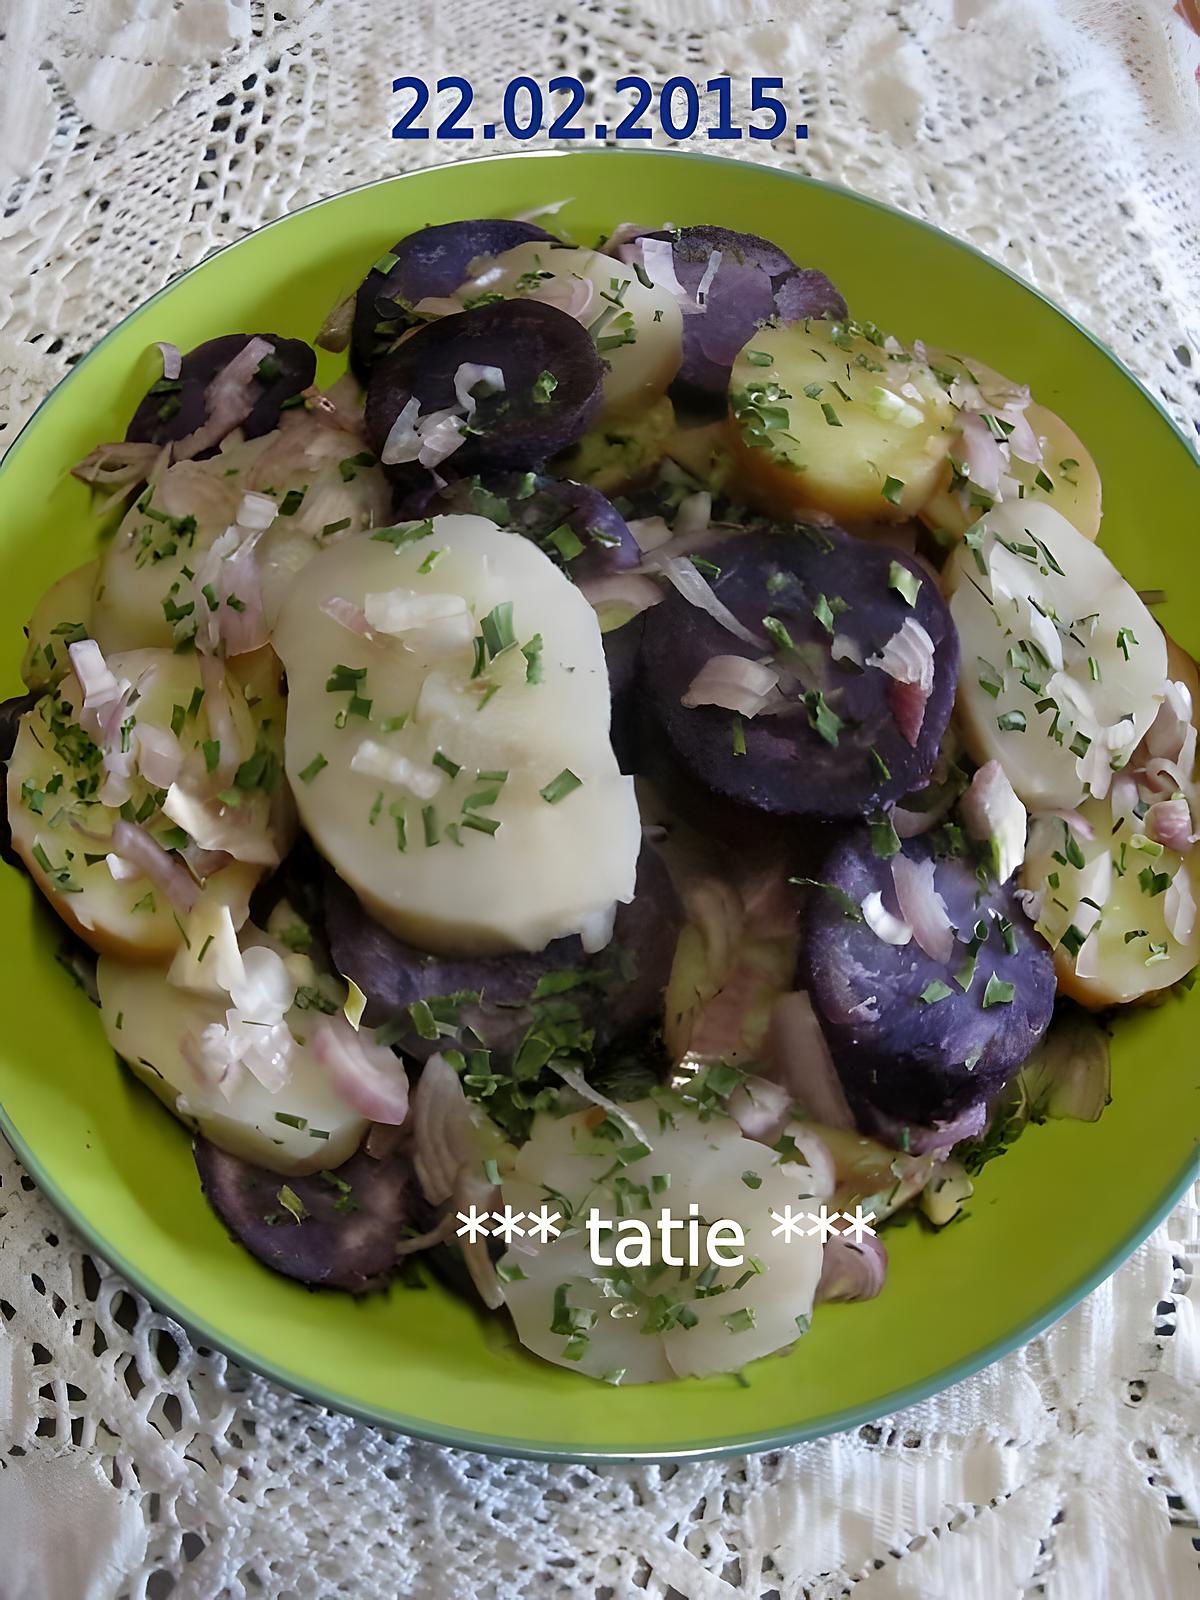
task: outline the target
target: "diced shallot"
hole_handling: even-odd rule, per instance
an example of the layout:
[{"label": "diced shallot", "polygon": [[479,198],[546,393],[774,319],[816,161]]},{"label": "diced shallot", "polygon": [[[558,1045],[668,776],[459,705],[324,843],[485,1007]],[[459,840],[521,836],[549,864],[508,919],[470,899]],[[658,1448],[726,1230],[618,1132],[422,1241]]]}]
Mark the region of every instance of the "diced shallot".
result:
[{"label": "diced shallot", "polygon": [[867,924],[883,942],[899,947],[907,945],[913,939],[913,931],[910,925],[894,915],[884,907],[881,892],[876,889],[863,898],[860,909]]},{"label": "diced shallot", "polygon": [[155,341],[161,356],[163,367],[163,378],[172,382],[181,376],[182,360],[181,353],[175,344],[163,341]]},{"label": "diced shallot", "polygon": [[191,910],[200,892],[197,885],[185,867],[159,844],[141,825],[118,818],[112,828],[112,853],[137,868],[143,876],[164,893],[177,911],[185,913]]},{"label": "diced shallot", "polygon": [[779,673],[774,667],[739,655],[722,655],[709,658],[691,682],[680,702],[686,707],[718,706],[752,718],[772,702],[782,698],[778,693]]},{"label": "diced shallot", "polygon": [[577,585],[580,592],[601,616],[608,610],[624,612],[628,620],[661,602],[664,597],[662,590],[650,579],[637,573],[614,573],[580,581]]},{"label": "diced shallot", "polygon": [[1187,798],[1181,794],[1167,800],[1158,801],[1151,805],[1146,813],[1144,825],[1147,836],[1167,848],[1184,853],[1196,839],[1190,807]]},{"label": "diced shallot", "polygon": [[826,1040],[808,994],[801,990],[781,996],[773,1008],[766,1041],[766,1053],[772,1080],[783,1086],[792,1100],[802,1106],[811,1119],[827,1127],[849,1128],[854,1126],[854,1119]]},{"label": "diced shallot", "polygon": [[312,1037],[312,1052],[327,1070],[334,1089],[351,1108],[373,1122],[400,1125],[405,1121],[409,1106],[408,1083],[403,1063],[389,1048],[372,1043],[363,1031],[356,1032],[343,1017],[327,1017],[319,1024]]},{"label": "diced shallot", "polygon": [[[669,241],[642,236],[629,249],[629,254],[640,250],[643,265],[652,282],[667,290],[676,299],[684,315],[701,313],[703,308],[682,286],[676,272],[673,249]],[[625,258],[627,251],[623,250],[619,253]]]},{"label": "diced shallot", "polygon": [[583,1099],[593,1105],[603,1109],[628,1129],[637,1141],[653,1150],[653,1142],[639,1123],[622,1107],[595,1088],[589,1083],[581,1070],[557,1059],[552,1059],[548,1064],[552,1070],[566,1082]]},{"label": "diced shallot", "polygon": [[442,775],[432,768],[418,765],[402,754],[371,739],[363,739],[351,758],[351,770],[396,788],[405,789],[416,798],[427,801],[433,798],[442,786]]},{"label": "diced shallot", "polygon": [[877,654],[867,659],[866,666],[884,671],[892,680],[889,702],[898,727],[908,743],[915,748],[924,722],[926,706],[934,685],[934,648],[932,639],[922,625],[912,618],[906,618],[901,628],[889,638]]},{"label": "diced shallot", "polygon": [[257,396],[253,388],[261,363],[275,351],[271,342],[256,336],[250,340],[211,380],[205,392],[205,420],[197,429],[174,443],[174,458],[178,460],[191,459],[218,444],[245,421],[253,408]]},{"label": "diced shallot", "polygon": [[766,649],[766,641],[743,625],[738,619],[719,599],[707,581],[690,559],[676,556],[658,556],[645,563],[645,570],[660,571],[689,603],[705,611],[734,636],[761,649]]},{"label": "diced shallot", "polygon": [[138,723],[135,730],[136,761],[139,772],[147,784],[155,788],[168,788],[178,777],[183,765],[183,751],[177,738],[170,730],[145,723]]},{"label": "diced shallot", "polygon": [[330,596],[321,601],[320,610],[349,631],[365,639],[372,639],[374,634],[362,608],[343,596]]},{"label": "diced shallot", "polygon": [[954,931],[943,900],[935,887],[935,866],[931,858],[917,861],[898,852],[891,860],[892,878],[902,919],[911,928],[913,938],[921,950],[933,960],[946,964],[951,959],[954,947]]},{"label": "diced shallot", "polygon": [[977,770],[961,800],[960,812],[969,837],[992,845],[998,882],[1005,884],[1025,859],[1027,832],[1027,812],[998,760],[990,760]]},{"label": "diced shallot", "polygon": [[821,1273],[816,1291],[814,1304],[834,1301],[861,1301],[875,1297],[883,1287],[887,1271],[887,1252],[883,1243],[876,1234],[864,1234],[860,1241],[841,1234],[830,1237],[824,1248]]}]

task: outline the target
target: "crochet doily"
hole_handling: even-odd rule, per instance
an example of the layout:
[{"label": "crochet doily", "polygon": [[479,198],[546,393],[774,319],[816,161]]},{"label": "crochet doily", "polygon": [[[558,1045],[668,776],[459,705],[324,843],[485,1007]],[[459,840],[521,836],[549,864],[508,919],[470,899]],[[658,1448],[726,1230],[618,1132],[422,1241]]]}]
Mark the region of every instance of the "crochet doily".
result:
[{"label": "crochet doily", "polygon": [[[587,1468],[507,1462],[406,1441],[312,1406],[202,1349],[86,1253],[0,1142],[0,1584],[4,1600],[257,1596],[506,1600],[524,1594],[576,1600],[784,1600],[841,1595],[916,1600],[1162,1600],[1199,1591],[1200,1193],[1195,1193],[1114,1278],[1032,1345],[931,1402],[859,1432],[754,1458],[674,1467]],[[956,231],[1031,279],[1101,333],[1189,432],[1200,427],[1200,130],[1194,0],[1129,7],[1102,0],[806,0],[658,0],[556,9],[516,0],[0,0],[0,450],[72,360],[168,277],[267,219],[353,184],[462,149],[388,139],[392,75],[463,73],[490,110],[508,76],[566,71],[592,78],[598,114],[613,115],[619,74],[784,75],[792,107],[811,127],[808,144],[721,148],[844,182]]]}]

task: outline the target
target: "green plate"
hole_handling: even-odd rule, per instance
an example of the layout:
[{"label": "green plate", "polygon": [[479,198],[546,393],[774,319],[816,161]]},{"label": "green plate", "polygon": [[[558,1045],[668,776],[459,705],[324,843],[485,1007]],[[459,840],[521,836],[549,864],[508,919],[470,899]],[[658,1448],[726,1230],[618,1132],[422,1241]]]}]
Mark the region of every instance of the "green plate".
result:
[{"label": "green plate", "polygon": [[[937,1237],[912,1224],[888,1236],[892,1267],[884,1293],[870,1304],[824,1307],[797,1348],[732,1377],[616,1391],[520,1354],[503,1330],[442,1290],[395,1291],[363,1301],[306,1290],[268,1272],[230,1242],[202,1199],[185,1133],[112,1058],[94,1011],[54,960],[52,926],[23,875],[0,871],[0,917],[9,931],[0,982],[7,1023],[0,1049],[0,1122],[40,1186],[101,1255],[197,1338],[311,1398],[416,1436],[508,1454],[576,1459],[656,1458],[764,1448],[857,1425],[944,1388],[1029,1339],[1105,1278],[1165,1214],[1197,1170],[1200,1088],[1197,1003],[1177,1000],[1123,1019],[1115,1034],[1113,1100],[1098,1125],[1058,1122],[1031,1129],[981,1176],[966,1220]],[[764,234],[831,275],[858,311],[903,336],[966,351],[1022,381],[1075,428],[1098,460],[1105,492],[1104,544],[1136,587],[1167,587],[1163,622],[1185,645],[1200,646],[1200,570],[1194,552],[1197,460],[1154,400],[1083,329],[1006,271],[932,228],[855,195],[752,165],[671,154],[594,152],[503,157],[420,172],[360,189],[282,219],[216,255],[159,293],[108,335],[51,395],[0,466],[0,598],[9,684],[16,690],[22,626],[47,582],[90,555],[86,492],[66,470],[99,441],[120,436],[136,401],[158,370],[153,340],[188,346],[227,330],[263,328],[310,339],[329,309],[396,238],[428,222],[518,212],[571,196],[558,219],[583,243],[626,219],[716,222]],[[323,356],[321,378],[335,376],[340,361]]]}]

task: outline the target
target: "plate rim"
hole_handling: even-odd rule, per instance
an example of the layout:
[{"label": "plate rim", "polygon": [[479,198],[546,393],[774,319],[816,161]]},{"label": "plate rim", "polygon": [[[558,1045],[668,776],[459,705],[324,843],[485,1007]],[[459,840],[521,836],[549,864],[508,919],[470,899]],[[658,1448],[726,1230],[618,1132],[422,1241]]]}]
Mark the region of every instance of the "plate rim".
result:
[{"label": "plate rim", "polygon": [[[156,1284],[120,1251],[57,1186],[0,1100],[0,1128],[41,1192],[106,1263],[121,1274],[148,1302],[170,1315],[196,1343],[216,1349],[249,1370],[310,1402],[428,1443],[508,1458],[596,1465],[714,1459],[754,1453],[845,1432],[907,1408],[949,1388],[1029,1343],[1110,1277],[1156,1229],[1200,1175],[1200,1134],[1192,1156],[1098,1266],[1081,1276],[1018,1327],[935,1373],[857,1406],[779,1428],[694,1442],[680,1447],[612,1444],[596,1450],[538,1443],[432,1423],[346,1396],[330,1385],[317,1386],[219,1331]],[[212,260],[293,217],[362,191],[397,184],[420,174],[484,162],[506,164],[582,156],[606,160],[628,157],[681,160],[744,170],[745,160],[701,152],[613,148],[584,151],[553,149],[486,154],[436,162],[341,189],[275,217],[211,252],[172,277],[118,320],[43,396],[0,458],[0,482],[46,406],[89,360],[131,321]],[[896,217],[998,271],[1051,310],[1096,348],[1153,408],[1195,465],[1200,459],[1200,450],[1159,399],[1124,363],[1111,347],[1053,299],[1004,263],[926,219],[842,185],[765,163],[749,163],[781,180],[842,196],[853,203]]]}]

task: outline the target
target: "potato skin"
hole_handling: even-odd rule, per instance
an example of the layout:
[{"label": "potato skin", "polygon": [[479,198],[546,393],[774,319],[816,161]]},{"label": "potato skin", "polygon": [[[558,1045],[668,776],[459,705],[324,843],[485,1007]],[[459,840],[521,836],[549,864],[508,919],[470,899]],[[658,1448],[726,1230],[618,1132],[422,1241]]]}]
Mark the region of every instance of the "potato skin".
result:
[{"label": "potato skin", "polygon": [[[254,337],[266,339],[274,346],[273,357],[279,372],[272,378],[253,380],[256,397],[252,409],[240,427],[245,439],[256,438],[278,427],[283,403],[311,385],[316,371],[316,353],[303,341],[269,333],[260,334],[234,333],[206,341],[182,357],[179,391],[147,393],[139,404],[126,431],[127,441],[165,444],[180,440],[198,429],[206,418],[205,391],[213,379]],[[217,444],[198,454],[197,460],[216,453]]]},{"label": "potato skin", "polygon": [[[842,722],[833,745],[816,730],[803,703],[782,714],[741,719],[745,754],[736,753],[733,713],[715,706],[684,707],[681,698],[706,662],[717,655],[761,658],[765,649],[746,642],[673,590],[646,614],[640,675],[649,720],[694,785],[766,812],[791,816],[856,817],[924,785],[932,771],[953,703],[958,667],[958,639],[943,599],[928,573],[900,550],[851,539],[838,529],[795,526],[745,534],[705,550],[705,558],[722,570],[713,592],[747,628],[760,632],[766,614],[788,629],[806,686],[810,677]],[[879,668],[855,669],[831,658],[832,635],[814,613],[821,597],[838,597],[846,606],[833,621],[834,632],[851,638],[868,661],[912,618],[925,629],[934,646],[934,680],[915,747],[901,734],[892,706],[893,681]],[[894,585],[894,568],[920,581],[910,608]],[[787,666],[789,657],[776,654],[776,665]]]},{"label": "potato skin", "polygon": [[[479,258],[494,256],[531,241],[554,242],[553,236],[534,224],[507,219],[474,219],[427,227],[396,242],[388,254],[394,258],[384,271],[373,265],[356,294],[351,340],[351,366],[365,384],[374,365],[411,322],[403,310],[425,298],[449,298],[468,279],[471,263]],[[381,323],[387,325],[387,332],[377,331]]]},{"label": "potato skin", "polygon": [[[361,1148],[331,1174],[282,1176],[225,1151],[198,1134],[192,1151],[205,1197],[234,1240],[270,1269],[306,1284],[363,1294],[383,1287],[397,1272],[396,1242],[415,1213],[418,1188],[408,1155],[397,1151],[377,1160]],[[299,1201],[303,1212],[299,1221],[281,1206],[278,1193],[285,1182]]]},{"label": "potato skin", "polygon": [[[904,854],[915,861],[935,860],[935,886],[958,933],[951,961],[944,965],[927,956],[914,941],[898,948],[879,939],[865,921],[849,918],[838,895],[814,887],[809,893],[800,963],[800,984],[809,990],[850,1098],[899,1119],[926,1126],[951,1119],[995,1090],[1026,1059],[1050,1023],[1056,980],[1051,955],[1025,916],[1012,885],[980,884],[974,860],[964,855],[937,861],[928,836],[904,842]],[[856,828],[831,851],[814,876],[859,906],[866,895],[880,890],[887,908],[896,911],[890,863],[875,856],[868,831]],[[965,992],[956,979],[970,957],[967,943],[978,923],[987,927],[987,937],[977,950],[974,974]],[[1014,985],[1010,1001],[985,1000],[991,978]],[[931,1003],[920,995],[935,981],[946,985],[951,993]],[[1009,926],[1012,951],[1005,945],[1000,919]]]},{"label": "potato skin", "polygon": [[[450,458],[456,471],[535,468],[582,437],[601,404],[604,369],[591,338],[576,320],[552,306],[529,300],[496,302],[423,325],[373,368],[367,390],[365,424],[371,447],[382,458],[393,425],[410,398],[418,398],[422,416],[456,405],[455,376],[461,364],[470,363],[501,368],[505,377],[505,391],[478,400],[471,431]],[[541,399],[536,386],[546,371],[558,381],[552,392]]]}]

